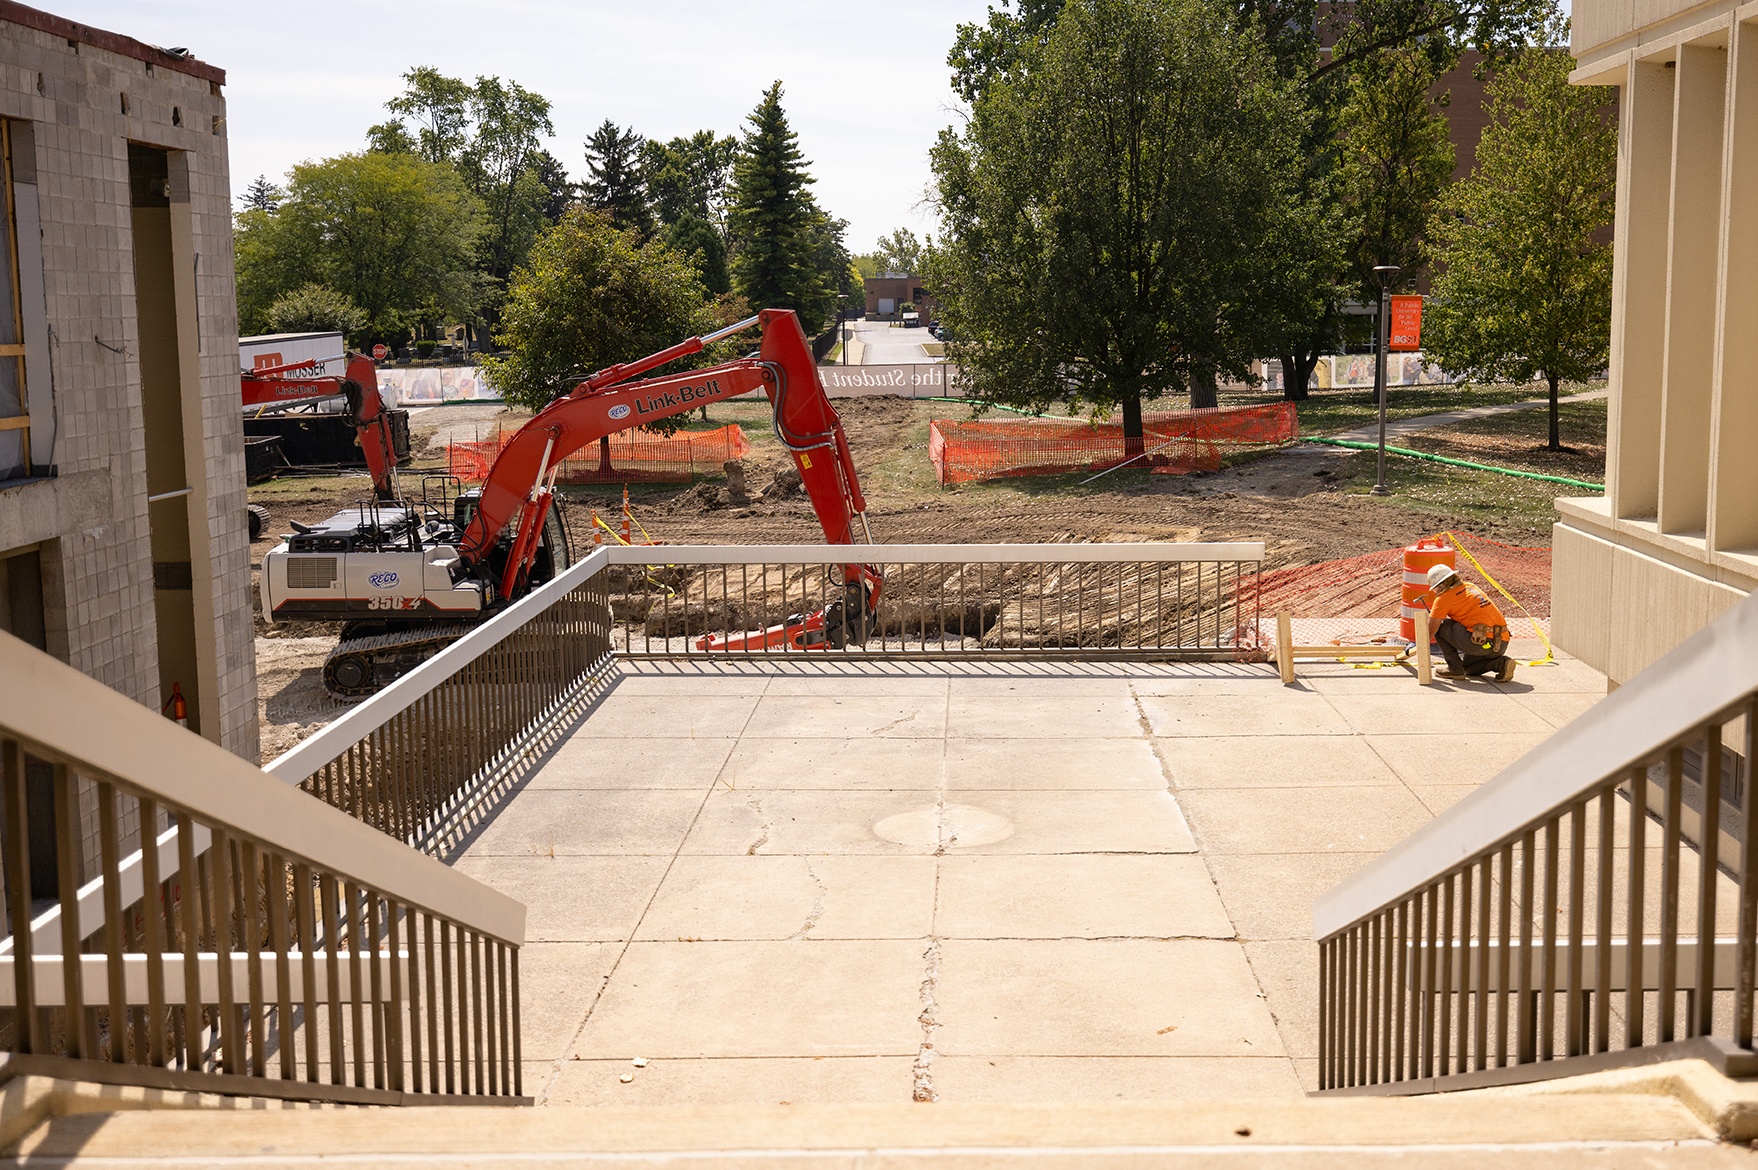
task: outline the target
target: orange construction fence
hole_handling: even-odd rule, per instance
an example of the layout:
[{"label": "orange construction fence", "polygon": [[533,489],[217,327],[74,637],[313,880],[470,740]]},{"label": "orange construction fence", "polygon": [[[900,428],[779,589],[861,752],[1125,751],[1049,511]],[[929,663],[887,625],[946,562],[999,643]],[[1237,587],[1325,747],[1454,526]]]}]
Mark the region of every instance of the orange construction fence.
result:
[{"label": "orange construction fence", "polygon": [[[1090,423],[1075,420],[1005,419],[968,421],[934,420],[930,428],[929,454],[940,485],[1006,477],[1106,470],[1129,459],[1120,422]],[[1279,445],[1299,437],[1295,404],[1284,402],[1258,406],[1151,413],[1143,415],[1144,453],[1129,464],[1156,473],[1179,474],[1220,469],[1224,447]]]},{"label": "orange construction fence", "polygon": [[[691,482],[697,475],[720,472],[725,461],[746,457],[751,448],[739,425],[731,424],[710,431],[681,431],[669,437],[631,430],[609,436],[608,459],[601,444],[593,444],[562,461],[557,483],[574,484]],[[449,445],[448,464],[451,473],[468,482],[483,481],[512,433],[506,432],[478,442],[455,442]]]}]

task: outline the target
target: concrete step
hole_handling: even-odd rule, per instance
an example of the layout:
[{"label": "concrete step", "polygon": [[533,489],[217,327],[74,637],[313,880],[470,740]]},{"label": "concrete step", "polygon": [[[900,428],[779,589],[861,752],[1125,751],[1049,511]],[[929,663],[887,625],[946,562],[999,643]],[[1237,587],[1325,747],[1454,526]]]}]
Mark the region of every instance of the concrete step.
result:
[{"label": "concrete step", "polygon": [[182,1095],[148,1095],[51,1082],[5,1088],[15,1112],[29,1103],[44,1119],[10,1147],[0,1165],[90,1167],[146,1166],[288,1168],[334,1165],[470,1167],[485,1170],[539,1165],[738,1168],[764,1166],[874,1170],[923,1166],[967,1168],[1025,1165],[1036,1167],[1308,1167],[1337,1170],[1420,1165],[1426,1170],[1590,1167],[1758,1170],[1758,1152],[1719,1139],[1715,1124],[1651,1079],[1575,1093],[1494,1091],[1432,1097],[1013,1105],[854,1105],[628,1108],[290,1108]]}]

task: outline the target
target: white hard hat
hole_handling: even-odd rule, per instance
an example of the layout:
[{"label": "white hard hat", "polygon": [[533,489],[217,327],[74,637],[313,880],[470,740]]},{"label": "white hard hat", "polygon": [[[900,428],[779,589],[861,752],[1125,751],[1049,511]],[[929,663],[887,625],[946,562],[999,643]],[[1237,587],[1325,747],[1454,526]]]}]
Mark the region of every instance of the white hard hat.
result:
[{"label": "white hard hat", "polygon": [[1456,571],[1454,567],[1444,564],[1437,564],[1430,567],[1427,573],[1427,581],[1431,591],[1439,591],[1448,580],[1456,576]]}]

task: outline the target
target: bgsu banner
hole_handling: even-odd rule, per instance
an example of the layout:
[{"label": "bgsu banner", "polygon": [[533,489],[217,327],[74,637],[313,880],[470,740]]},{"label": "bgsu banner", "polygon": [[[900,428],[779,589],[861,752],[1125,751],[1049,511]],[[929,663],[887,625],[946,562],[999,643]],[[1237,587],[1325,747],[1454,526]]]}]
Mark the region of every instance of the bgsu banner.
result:
[{"label": "bgsu banner", "polygon": [[1388,345],[1389,351],[1412,352],[1420,349],[1423,296],[1408,295],[1390,297],[1390,315]]}]

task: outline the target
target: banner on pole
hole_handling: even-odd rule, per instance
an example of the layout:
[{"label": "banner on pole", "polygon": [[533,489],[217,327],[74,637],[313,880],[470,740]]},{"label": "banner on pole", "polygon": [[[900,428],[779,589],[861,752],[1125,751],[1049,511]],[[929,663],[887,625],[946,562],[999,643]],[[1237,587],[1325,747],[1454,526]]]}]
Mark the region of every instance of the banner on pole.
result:
[{"label": "banner on pole", "polygon": [[1388,348],[1392,351],[1407,352],[1420,350],[1423,296],[1394,296],[1390,298],[1390,320]]}]

